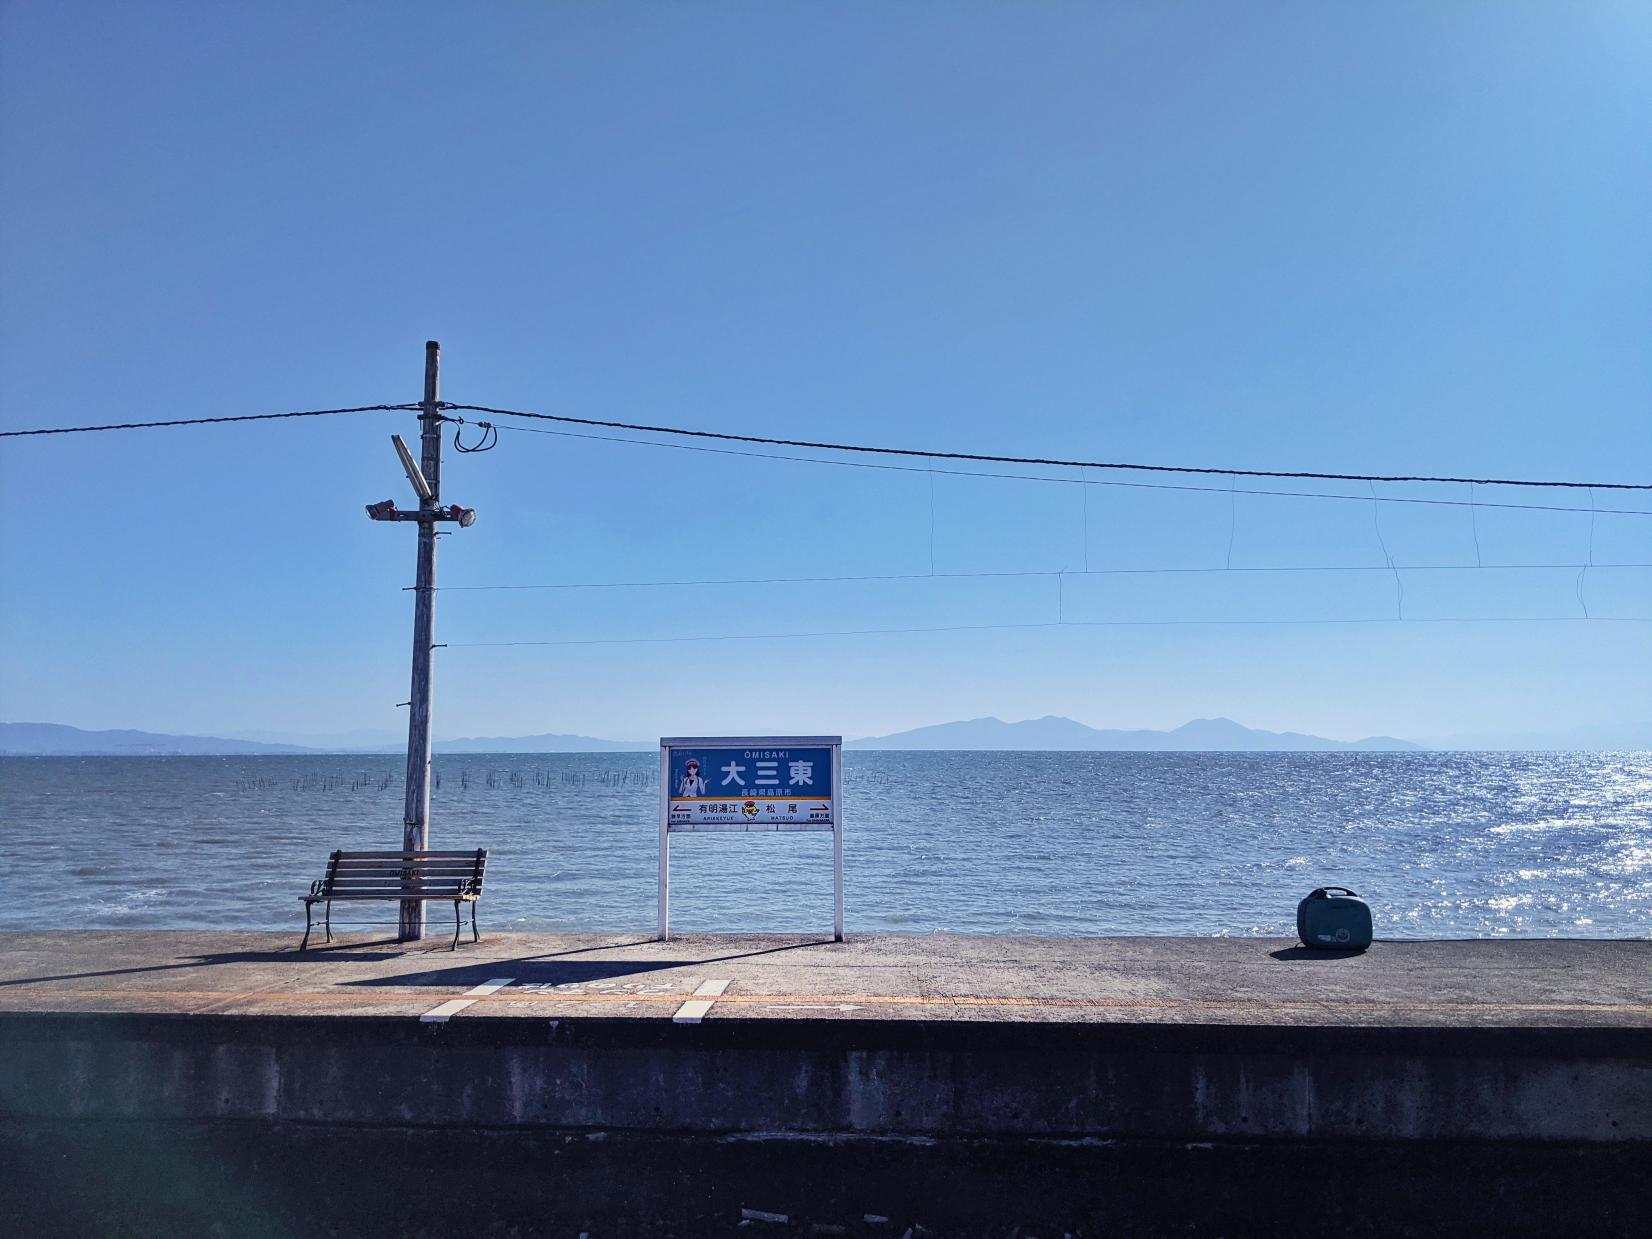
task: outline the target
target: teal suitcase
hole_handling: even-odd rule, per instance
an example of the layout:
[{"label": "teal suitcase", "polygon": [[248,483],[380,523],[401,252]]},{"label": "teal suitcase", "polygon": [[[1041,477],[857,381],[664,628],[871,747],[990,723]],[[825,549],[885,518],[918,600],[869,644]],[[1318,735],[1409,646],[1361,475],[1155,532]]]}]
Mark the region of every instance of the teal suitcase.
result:
[{"label": "teal suitcase", "polygon": [[1300,941],[1308,948],[1362,950],[1371,946],[1373,935],[1372,915],[1366,902],[1349,888],[1329,887],[1314,890],[1298,904],[1297,927]]}]

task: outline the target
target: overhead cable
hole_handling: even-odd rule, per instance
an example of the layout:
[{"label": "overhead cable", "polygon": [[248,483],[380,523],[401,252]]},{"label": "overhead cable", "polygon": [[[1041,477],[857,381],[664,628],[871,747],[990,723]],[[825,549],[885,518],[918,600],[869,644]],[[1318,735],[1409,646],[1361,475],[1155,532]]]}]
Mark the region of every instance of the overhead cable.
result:
[{"label": "overhead cable", "polygon": [[1442,483],[1588,489],[1652,490],[1652,484],[1528,480],[1417,475],[1385,475],[1158,465],[911,449],[787,439],[558,415],[469,404],[441,402],[442,408],[611,429],[806,449],[975,462],[1128,471],[1336,481]]},{"label": "overhead cable", "polygon": [[1115,627],[1300,626],[1334,625],[1501,624],[1507,623],[1652,624],[1652,617],[1598,616],[1500,616],[1496,617],[1429,617],[1400,619],[1393,617],[1302,619],[1271,619],[1104,620],[1100,621],[1058,620],[994,624],[735,634],[715,634],[665,637],[528,640],[481,642],[450,642],[446,648],[488,648],[659,644],[945,633],[1064,628]]},{"label": "overhead cable", "polygon": [[1472,509],[1502,509],[1608,515],[1652,516],[1652,509],[1605,508],[1463,499],[1426,498],[1410,496],[1328,493],[1196,485],[1184,483],[1134,481],[940,468],[795,455],[632,438],[529,426],[506,426],[515,433],[537,434],[652,448],[811,464],[832,467],[994,480],[1010,480],[1055,485],[1106,487],[1247,496],[1462,507]]},{"label": "overhead cable", "polygon": [[[439,408],[610,429],[814,450],[944,460],[1105,470],[1311,480],[1404,483],[1444,483],[1553,488],[1652,491],[1652,483],[1590,482],[1425,475],[1386,475],[1284,470],[1259,470],[1201,466],[1180,466],[954,452],[788,439],[578,417],[455,402],[439,402]],[[20,437],[302,418],[377,411],[417,411],[421,406],[415,402],[259,414],[175,419],[0,431],[0,437]]]},{"label": "overhead cable", "polygon": [[464,418],[449,419],[454,422],[453,448],[461,454],[478,454],[493,450],[497,446],[498,440],[497,427],[488,422],[477,422],[481,435],[476,444],[467,446],[461,440],[461,428],[464,423]]},{"label": "overhead cable", "polygon": [[384,404],[261,414],[174,419],[170,420],[0,431],[0,437],[38,436],[90,432],[154,428],[315,417],[378,411],[416,411],[420,404]]},{"label": "overhead cable", "polygon": [[[1652,569],[1652,562],[1617,562],[1604,564],[1546,563],[1327,565],[1144,567],[1059,570],[1051,569],[967,572],[860,574],[830,576],[696,579],[512,584],[454,585],[434,587],[440,592],[598,590],[676,587],[706,587],[908,581],[933,581],[1139,575],[1196,575],[1361,572],[1465,571],[1474,572],[1527,570],[1630,569]],[[407,586],[402,590],[409,593],[418,587]]]}]

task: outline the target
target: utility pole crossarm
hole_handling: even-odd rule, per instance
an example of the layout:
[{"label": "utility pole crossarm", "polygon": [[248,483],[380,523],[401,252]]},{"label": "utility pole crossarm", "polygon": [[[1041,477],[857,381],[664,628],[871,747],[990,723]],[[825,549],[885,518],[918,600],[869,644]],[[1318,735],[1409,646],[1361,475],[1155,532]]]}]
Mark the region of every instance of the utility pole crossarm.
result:
[{"label": "utility pole crossarm", "polygon": [[380,503],[367,505],[366,511],[370,519],[382,521],[413,521],[456,522],[462,527],[468,527],[475,522],[475,511],[455,504],[429,512],[400,510],[396,508],[394,500],[385,500]]}]

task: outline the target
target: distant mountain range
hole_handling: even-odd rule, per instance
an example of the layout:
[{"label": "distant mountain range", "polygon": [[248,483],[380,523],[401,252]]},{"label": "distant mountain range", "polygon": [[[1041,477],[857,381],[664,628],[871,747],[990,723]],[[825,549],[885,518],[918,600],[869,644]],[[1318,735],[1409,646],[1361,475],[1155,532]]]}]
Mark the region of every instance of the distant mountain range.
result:
[{"label": "distant mountain range", "polygon": [[35,723],[0,723],[0,754],[13,755],[220,755],[297,754],[317,751],[299,746],[200,736],[159,734],[135,730],[88,731],[66,725]]},{"label": "distant mountain range", "polygon": [[1372,737],[1348,743],[1294,732],[1275,732],[1252,729],[1225,718],[1194,720],[1171,731],[1096,729],[1062,716],[1047,717],[1011,723],[992,717],[936,725],[850,742],[847,747],[894,750],[1139,751],[1421,751],[1424,746],[1391,737]]},{"label": "distant mountain range", "polygon": [[[1226,719],[1196,720],[1172,731],[1098,730],[1066,718],[1051,716],[1013,724],[990,718],[940,724],[885,736],[848,741],[847,747],[861,749],[919,750],[1181,751],[1256,751],[1419,750],[1421,745],[1383,736],[1345,743],[1311,735],[1258,731]],[[133,730],[91,731],[55,724],[5,723],[0,724],[0,753],[47,755],[241,755],[343,752],[396,754],[405,750],[402,741],[385,739],[389,733],[357,732],[311,737],[273,733],[245,733],[233,738],[157,734]],[[575,735],[552,733],[521,737],[479,737],[438,741],[432,746],[437,752],[466,754],[648,751],[656,746],[644,741],[615,741]]]},{"label": "distant mountain range", "polygon": [[[616,741],[569,734],[548,733],[534,736],[469,738],[433,742],[433,749],[443,753],[537,753],[650,751],[657,750],[659,744],[639,741]],[[405,739],[397,747],[398,751],[405,751]]]},{"label": "distant mountain range", "polygon": [[[131,730],[88,731],[66,725],[33,723],[0,723],[0,755],[235,755],[353,753],[395,754],[405,752],[405,739],[383,739],[393,733],[357,732],[334,736],[305,737],[311,743],[301,744],[244,738],[227,738],[153,733]],[[529,753],[647,751],[658,746],[642,742],[613,741],[574,735],[544,734],[524,737],[466,738],[433,742],[433,750],[442,753]]]},{"label": "distant mountain range", "polygon": [[[1008,722],[992,717],[946,723],[846,742],[847,748],[865,750],[1150,751],[1422,751],[1426,748],[1452,750],[1572,750],[1627,751],[1652,750],[1652,723],[1581,728],[1571,732],[1450,736],[1424,744],[1385,736],[1342,742],[1300,733],[1252,729],[1226,718],[1198,719],[1170,731],[1095,729],[1063,716]],[[232,737],[159,734],[134,730],[90,731],[58,724],[0,722],[0,755],[235,755],[349,753],[400,754],[406,744],[396,733],[365,731],[313,736],[274,732],[244,732]],[[439,753],[461,754],[653,751],[657,742],[608,740],[559,732],[529,736],[464,738],[438,741],[432,746]]]},{"label": "distant mountain range", "polygon": [[[459,753],[605,752],[614,751],[644,751],[657,746],[643,741],[614,741],[572,734],[545,733],[531,736],[462,738],[434,741],[433,748],[436,752]],[[405,752],[406,732],[358,729],[354,731],[327,735],[255,731],[233,733],[232,738],[269,744],[297,746],[305,750],[329,752]]]}]

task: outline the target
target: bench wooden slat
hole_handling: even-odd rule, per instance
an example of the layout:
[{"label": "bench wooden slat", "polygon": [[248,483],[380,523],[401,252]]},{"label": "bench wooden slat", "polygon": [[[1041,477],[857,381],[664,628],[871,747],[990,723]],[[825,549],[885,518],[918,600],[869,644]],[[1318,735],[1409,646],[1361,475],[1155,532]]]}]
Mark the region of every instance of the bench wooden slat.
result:
[{"label": "bench wooden slat", "polygon": [[373,875],[360,877],[335,877],[325,882],[328,887],[343,887],[417,885],[463,885],[472,883],[481,884],[471,875],[412,876],[408,875]]},{"label": "bench wooden slat", "polygon": [[336,879],[384,876],[396,876],[407,874],[422,878],[469,877],[478,875],[478,868],[473,865],[459,867],[443,866],[415,866],[380,865],[376,866],[345,867],[340,865],[331,875]]},{"label": "bench wooden slat", "polygon": [[412,881],[457,882],[474,880],[480,876],[473,871],[454,873],[432,873],[389,870],[363,873],[337,873],[327,880],[332,884],[351,882],[393,882]]},{"label": "bench wooden slat", "polygon": [[338,866],[344,868],[362,866],[407,865],[423,867],[473,867],[480,863],[475,856],[469,856],[457,858],[434,858],[358,857],[344,856],[339,859]]},{"label": "bench wooden slat", "polygon": [[425,891],[412,892],[392,889],[379,892],[362,892],[336,893],[331,895],[303,896],[306,901],[317,902],[383,899],[392,900],[409,899],[446,901],[457,900],[466,902],[478,900],[481,896],[473,892],[460,893],[456,892],[445,893]]},{"label": "bench wooden slat", "polygon": [[465,851],[428,851],[424,852],[396,851],[341,851],[338,856],[341,862],[364,858],[381,860],[386,859],[410,859],[469,860],[474,861],[479,850]]},{"label": "bench wooden slat", "polygon": [[329,886],[461,885],[476,882],[476,877],[472,874],[432,875],[390,873],[386,874],[352,875],[335,875],[325,882]]},{"label": "bench wooden slat", "polygon": [[319,892],[322,896],[335,895],[361,895],[379,892],[405,892],[416,894],[464,893],[473,891],[470,884],[457,882],[410,884],[397,883],[386,881],[371,882],[329,887]]},{"label": "bench wooden slat", "polygon": [[390,885],[368,886],[328,889],[317,892],[315,897],[326,898],[360,897],[411,898],[452,898],[467,894],[478,894],[482,893],[454,884],[443,886],[419,886],[415,887]]},{"label": "bench wooden slat", "polygon": [[431,869],[451,869],[455,872],[474,872],[477,868],[476,861],[355,861],[353,865],[341,860],[333,869],[340,874],[353,874],[364,869],[417,869],[421,872]]}]

